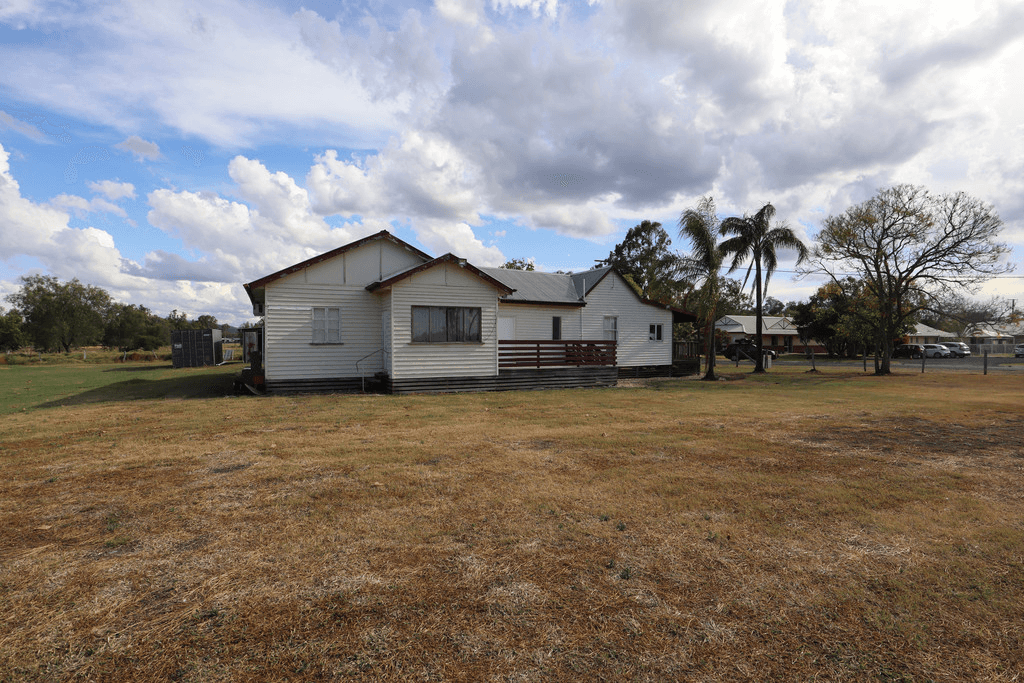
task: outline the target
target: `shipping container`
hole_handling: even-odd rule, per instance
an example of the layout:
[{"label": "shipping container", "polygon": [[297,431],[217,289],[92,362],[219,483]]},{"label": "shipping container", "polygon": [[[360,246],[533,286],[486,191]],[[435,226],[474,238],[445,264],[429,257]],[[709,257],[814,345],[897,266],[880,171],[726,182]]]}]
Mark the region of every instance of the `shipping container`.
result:
[{"label": "shipping container", "polygon": [[209,365],[216,365],[222,362],[222,332],[218,329],[190,329],[188,330],[173,330],[171,334],[172,338],[172,363],[174,368],[191,367],[199,367]]}]

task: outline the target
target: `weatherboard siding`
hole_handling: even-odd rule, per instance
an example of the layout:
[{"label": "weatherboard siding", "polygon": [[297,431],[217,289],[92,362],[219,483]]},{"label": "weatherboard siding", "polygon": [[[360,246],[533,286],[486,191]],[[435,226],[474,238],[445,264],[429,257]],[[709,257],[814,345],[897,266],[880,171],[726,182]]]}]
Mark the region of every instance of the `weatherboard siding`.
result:
[{"label": "weatherboard siding", "polygon": [[413,252],[387,240],[375,240],[338,255],[330,259],[313,264],[282,278],[268,287],[273,287],[284,283],[293,284],[324,285],[351,285],[364,286],[386,278],[423,262],[423,258]]},{"label": "weatherboard siding", "polygon": [[[669,365],[672,361],[672,311],[643,303],[628,284],[612,271],[587,295],[583,324],[585,339],[603,339],[605,315],[618,317],[617,364],[621,367],[661,365]],[[650,324],[661,324],[663,328],[663,341],[649,341],[649,328]]]},{"label": "weatherboard siding", "polygon": [[[365,357],[382,348],[381,329],[381,300],[369,294],[363,287],[348,285],[279,284],[266,289],[265,333],[266,337],[265,369],[267,380],[368,376],[383,369],[383,355],[379,353],[369,358]],[[337,307],[341,308],[341,344],[312,344],[312,307]]]},{"label": "weatherboard siding", "polygon": [[[264,364],[267,381],[368,376],[387,368],[382,331],[384,327],[383,315],[389,298],[387,294],[371,294],[364,288],[369,284],[421,263],[422,257],[387,240],[376,240],[286,276],[268,285],[265,292],[265,347]],[[341,344],[312,344],[312,308],[321,306],[341,308]]]},{"label": "weatherboard siding", "polygon": [[[443,263],[397,283],[391,287],[390,322],[392,333],[391,375],[394,379],[424,377],[471,377],[497,375],[497,290],[477,277],[450,263]],[[412,342],[412,306],[444,306],[477,307],[481,308],[481,343],[428,344]]]},{"label": "weatherboard siding", "polygon": [[522,340],[550,340],[552,336],[552,318],[559,315],[562,319],[562,339],[568,340],[581,339],[581,311],[580,307],[530,305],[522,304],[499,304],[499,317],[515,317],[515,338]]}]

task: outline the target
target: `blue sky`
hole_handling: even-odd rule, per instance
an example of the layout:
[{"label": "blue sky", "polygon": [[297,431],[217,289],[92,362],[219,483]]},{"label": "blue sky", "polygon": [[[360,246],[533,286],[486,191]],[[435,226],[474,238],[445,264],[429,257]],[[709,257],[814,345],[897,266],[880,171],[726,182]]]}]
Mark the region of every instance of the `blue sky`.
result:
[{"label": "blue sky", "polygon": [[[100,286],[122,301],[142,304],[163,315],[174,309],[238,324],[252,318],[242,283],[386,227],[430,254],[453,252],[483,266],[529,257],[543,270],[588,268],[643,219],[662,221],[673,235],[679,212],[710,193],[724,216],[752,213],[768,201],[810,243],[825,218],[893,183],[910,182],[941,192],[964,190],[996,206],[1015,264],[1024,252],[1024,100],[1017,82],[1024,71],[1024,11],[1019,2],[903,2],[587,0],[437,0],[433,2],[58,2],[10,0],[0,6],[0,297],[15,291],[20,276],[41,272]],[[769,293],[783,300],[806,298],[818,284],[779,273]],[[1024,278],[995,279],[980,292],[1024,299]]]}]

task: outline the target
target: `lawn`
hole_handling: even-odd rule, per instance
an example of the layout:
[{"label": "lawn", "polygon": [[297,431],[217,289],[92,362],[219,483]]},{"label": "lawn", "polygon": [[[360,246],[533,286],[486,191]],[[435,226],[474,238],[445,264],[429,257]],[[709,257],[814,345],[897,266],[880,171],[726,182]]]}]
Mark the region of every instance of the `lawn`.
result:
[{"label": "lawn", "polygon": [[92,364],[76,364],[0,365],[0,415],[33,409],[146,399],[224,396],[230,392],[234,376],[240,372],[243,364],[231,363],[213,368],[186,368],[174,369],[169,361]]},{"label": "lawn", "polygon": [[717,384],[675,379],[613,389],[445,395],[234,397],[226,369],[124,371],[98,368],[72,367],[86,376],[42,379],[51,368],[0,368],[0,396],[19,391],[0,411],[0,668],[9,680],[647,680],[1019,680],[1024,672],[1024,464],[1021,379],[936,372],[874,377],[855,372],[774,371],[759,377],[738,373]]}]

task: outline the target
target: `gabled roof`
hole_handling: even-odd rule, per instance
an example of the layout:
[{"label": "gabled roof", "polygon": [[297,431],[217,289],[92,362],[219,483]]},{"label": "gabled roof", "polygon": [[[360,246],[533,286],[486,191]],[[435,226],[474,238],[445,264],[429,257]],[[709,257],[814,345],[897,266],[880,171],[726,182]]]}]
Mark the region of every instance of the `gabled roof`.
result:
[{"label": "gabled roof", "polygon": [[914,331],[909,336],[924,336],[954,339],[957,335],[956,334],[940,330],[920,323],[915,325]]},{"label": "gabled roof", "polygon": [[374,240],[385,239],[415,254],[426,261],[431,260],[430,256],[402,240],[396,237],[386,230],[381,231],[293,265],[243,285],[251,300],[255,303],[253,296],[255,291],[264,287],[268,284],[316,264],[326,261]]},{"label": "gabled roof", "polygon": [[575,288],[579,297],[583,298],[607,276],[611,272],[614,270],[612,266],[606,266],[592,269],[571,275]]},{"label": "gabled roof", "polygon": [[[266,285],[311,266],[330,259],[374,240],[385,239],[417,255],[423,262],[366,286],[367,291],[374,291],[385,288],[413,275],[443,263],[454,264],[481,279],[502,292],[502,303],[525,303],[547,305],[586,306],[586,296],[615,269],[607,266],[569,275],[497,268],[479,268],[450,253],[433,258],[385,230],[377,233],[319,255],[243,285],[250,299],[256,303]],[[673,311],[673,322],[691,322],[697,320],[694,315],[682,309],[638,296],[642,303]]]},{"label": "gabled roof", "polygon": [[502,303],[525,303],[534,304],[583,306],[584,303],[579,296],[570,275],[489,267],[480,269],[515,290],[501,299]]},{"label": "gabled roof", "polygon": [[497,289],[507,294],[511,294],[515,289],[496,279],[483,270],[474,266],[464,259],[449,253],[399,272],[381,281],[371,283],[365,287],[370,292],[388,287],[417,273],[427,270],[443,263],[451,263],[471,273]]},{"label": "gabled roof", "polygon": [[[728,315],[718,319],[715,324],[716,328],[726,330],[732,333],[740,333],[752,335],[756,334],[756,315]],[[778,316],[762,316],[762,333],[787,334],[797,334],[797,329],[790,318]]]},{"label": "gabled roof", "polygon": [[967,335],[976,338],[1014,338],[1017,336],[1024,335],[1024,325],[1018,324],[980,324],[972,327],[967,331]]},{"label": "gabled roof", "polygon": [[[501,303],[570,306],[585,306],[587,295],[611,273],[617,273],[613,267],[607,266],[573,274],[548,273],[499,268],[484,268],[480,269],[514,289],[515,293],[501,297]],[[694,322],[698,319],[694,314],[679,308],[637,295],[641,303],[673,311],[673,323],[686,322]]]}]

